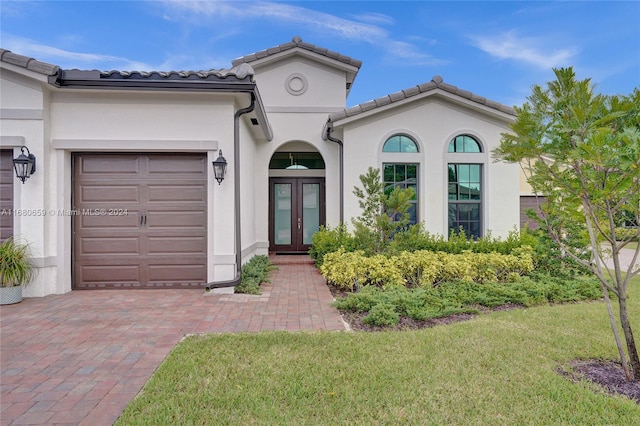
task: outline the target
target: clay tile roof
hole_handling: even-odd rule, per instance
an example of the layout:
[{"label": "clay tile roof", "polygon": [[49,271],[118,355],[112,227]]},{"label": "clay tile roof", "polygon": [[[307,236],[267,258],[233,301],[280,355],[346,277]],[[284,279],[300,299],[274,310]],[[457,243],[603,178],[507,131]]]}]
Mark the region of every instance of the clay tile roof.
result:
[{"label": "clay tile roof", "polygon": [[378,108],[408,99],[412,97],[438,89],[472,101],[474,102],[510,115],[516,115],[513,108],[477,95],[469,91],[460,89],[453,85],[444,82],[441,76],[435,75],[431,81],[396,92],[352,107],[341,110],[335,113],[330,114],[329,120],[333,122],[360,114]]},{"label": "clay tile roof", "polygon": [[0,62],[4,62],[10,64],[44,75],[49,76],[57,74],[60,69],[58,66],[39,61],[33,58],[17,54],[5,49],[0,49]]},{"label": "clay tile roof", "polygon": [[[225,79],[230,77],[242,80],[248,77],[251,79],[254,74],[253,68],[247,64],[241,64],[230,69],[218,69],[194,71],[120,71],[116,70],[99,72],[101,79],[127,79],[132,80],[136,79],[171,80],[216,80]],[[73,71],[84,72],[76,70],[69,70]]]},{"label": "clay tile roof", "polygon": [[359,69],[362,65],[362,61],[341,54],[315,45],[310,43],[303,42],[301,38],[296,36],[289,42],[235,59],[232,63],[233,66],[237,66],[243,63],[248,63],[279,53],[296,48],[300,48],[338,61],[355,67]]}]

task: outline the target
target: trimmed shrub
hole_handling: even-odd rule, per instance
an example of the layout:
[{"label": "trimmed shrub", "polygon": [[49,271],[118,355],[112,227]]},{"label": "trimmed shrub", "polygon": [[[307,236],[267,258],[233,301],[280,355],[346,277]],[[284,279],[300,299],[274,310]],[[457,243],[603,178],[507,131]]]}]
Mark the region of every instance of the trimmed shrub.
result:
[{"label": "trimmed shrub", "polygon": [[319,267],[323,264],[324,256],[328,253],[334,252],[342,247],[347,252],[353,251],[355,246],[353,237],[349,233],[345,224],[341,224],[334,228],[322,226],[312,237],[312,245],[309,251],[309,255],[314,260],[317,267]]},{"label": "trimmed shrub", "polygon": [[462,313],[478,313],[478,306],[493,308],[508,304],[530,307],[551,303],[560,303],[599,299],[601,295],[600,285],[595,278],[583,278],[568,280],[542,275],[533,279],[527,276],[514,283],[498,283],[448,282],[435,287],[410,289],[399,287],[384,290],[373,286],[364,286],[359,293],[352,293],[335,301],[334,306],[343,311],[368,313],[371,318],[367,317],[362,322],[373,325],[394,325],[398,322],[391,319],[395,317],[408,317],[420,321]]},{"label": "trimmed shrub", "polygon": [[399,321],[399,317],[398,313],[394,311],[394,306],[388,303],[382,303],[376,305],[372,307],[367,316],[362,320],[364,324],[370,325],[381,326],[395,326]]},{"label": "trimmed shrub", "polygon": [[393,239],[389,244],[386,252],[390,254],[397,254],[403,251],[418,251],[425,250],[437,252],[439,251],[447,253],[460,254],[465,251],[470,251],[480,253],[489,253],[496,252],[502,254],[510,254],[516,249],[525,245],[531,245],[532,241],[531,237],[515,229],[509,233],[508,237],[504,240],[492,236],[491,232],[488,232],[486,236],[479,238],[467,237],[464,231],[461,229],[457,232],[452,231],[449,236],[448,240],[441,235],[431,234],[423,228],[422,224],[417,224],[409,227],[405,230],[395,233]]},{"label": "trimmed shrub", "polygon": [[270,262],[267,256],[263,255],[258,255],[253,257],[246,263],[242,267],[241,283],[235,287],[235,293],[254,294],[260,294],[260,283],[269,283],[269,276],[270,272],[278,268]]},{"label": "trimmed shrub", "polygon": [[403,252],[396,256],[377,255],[368,257],[361,251],[348,253],[341,249],[336,252],[325,255],[320,271],[329,283],[344,289],[353,289],[357,286],[372,285],[384,288],[403,286],[411,288],[418,287],[428,287],[447,281],[499,282],[516,281],[519,276],[527,275],[533,271],[532,248],[525,246],[514,250],[514,254],[505,255],[496,253],[475,253],[468,251],[458,254],[440,252],[422,251],[411,253]]}]

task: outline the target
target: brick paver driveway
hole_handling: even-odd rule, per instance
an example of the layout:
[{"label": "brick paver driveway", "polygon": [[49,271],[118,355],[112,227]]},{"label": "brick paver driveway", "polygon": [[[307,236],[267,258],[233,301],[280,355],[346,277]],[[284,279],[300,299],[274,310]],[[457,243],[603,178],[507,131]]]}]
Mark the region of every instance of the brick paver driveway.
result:
[{"label": "brick paver driveway", "polygon": [[64,424],[109,425],[113,423],[175,345],[187,334],[273,330],[345,330],[339,313],[330,306],[332,297],[323,279],[310,263],[279,264],[279,270],[272,273],[272,284],[264,285],[262,296],[206,294],[199,290],[99,290],[73,291],[67,294],[25,299],[22,303],[1,307],[0,312],[0,392],[1,425],[34,424]]}]

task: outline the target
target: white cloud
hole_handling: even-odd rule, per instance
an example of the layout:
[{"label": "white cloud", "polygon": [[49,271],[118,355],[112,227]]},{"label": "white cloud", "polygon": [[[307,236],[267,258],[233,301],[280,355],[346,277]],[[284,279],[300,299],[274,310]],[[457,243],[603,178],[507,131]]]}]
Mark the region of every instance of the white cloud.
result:
[{"label": "white cloud", "polygon": [[244,20],[268,20],[300,26],[306,28],[313,28],[324,34],[329,33],[339,38],[352,41],[363,42],[377,46],[384,50],[390,59],[411,59],[413,64],[419,65],[430,64],[437,64],[442,62],[421,51],[417,45],[393,39],[387,31],[378,24],[394,24],[393,18],[384,15],[375,13],[363,14],[354,17],[363,22],[341,18],[335,15],[289,4],[266,2],[237,2],[231,3],[214,1],[208,2],[199,2],[184,0],[165,0],[163,3],[171,13],[172,21],[178,16],[192,23],[202,20],[203,16],[211,18],[220,18]]},{"label": "white cloud", "polygon": [[505,33],[490,37],[488,36],[481,36],[473,37],[472,41],[475,46],[489,54],[500,59],[505,59],[523,62],[544,69],[568,65],[575,52],[574,50],[566,48],[562,49],[547,47],[544,41],[538,38],[519,37],[513,29]]},{"label": "white cloud", "polygon": [[65,68],[73,68],[111,70],[113,69],[128,70],[149,70],[154,68],[144,63],[117,56],[75,52],[65,50],[35,42],[26,38],[16,37],[6,34],[2,34],[3,48],[25,56],[33,57],[37,60],[50,63]]},{"label": "white cloud", "polygon": [[353,17],[355,20],[371,24],[387,25],[391,25],[395,24],[395,19],[390,16],[378,13],[363,13],[365,14],[353,15]]}]

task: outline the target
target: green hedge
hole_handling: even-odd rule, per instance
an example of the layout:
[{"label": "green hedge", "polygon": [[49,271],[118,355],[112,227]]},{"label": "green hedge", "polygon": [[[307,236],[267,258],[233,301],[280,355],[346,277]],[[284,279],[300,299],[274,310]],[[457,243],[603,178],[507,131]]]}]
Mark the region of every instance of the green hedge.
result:
[{"label": "green hedge", "polygon": [[534,267],[531,247],[524,246],[513,250],[513,254],[485,253],[477,253],[466,251],[460,254],[427,251],[405,252],[392,256],[379,255],[367,256],[361,251],[347,252],[342,248],[332,253],[325,254],[323,262],[319,269],[328,282],[343,289],[352,289],[357,286],[372,285],[384,288],[393,287],[430,287],[438,283],[455,280],[478,282],[500,282],[517,281],[522,276],[531,273]]},{"label": "green hedge", "polygon": [[352,293],[335,301],[334,306],[344,311],[370,313],[363,320],[364,324],[383,326],[395,325],[401,316],[421,321],[448,316],[458,313],[478,313],[480,307],[492,308],[509,304],[513,304],[527,307],[553,303],[571,302],[598,299],[602,294],[597,280],[590,278],[582,278],[567,280],[549,276],[538,276],[536,277],[524,277],[517,282],[509,283],[448,282],[436,287],[411,289],[401,287],[384,289],[374,286],[365,286],[357,293]]},{"label": "green hedge", "polygon": [[269,276],[270,272],[278,268],[270,262],[267,256],[263,255],[258,255],[253,257],[246,263],[242,267],[241,283],[235,287],[235,293],[256,294],[260,294],[260,283],[269,283]]},{"label": "green hedge", "polygon": [[404,230],[395,233],[392,239],[386,243],[381,253],[368,252],[365,247],[361,246],[354,236],[348,231],[346,225],[342,224],[334,228],[322,227],[312,238],[312,245],[309,253],[319,268],[322,264],[325,255],[343,248],[346,253],[361,250],[367,255],[382,254],[387,256],[399,254],[406,251],[411,252],[423,250],[459,254],[468,251],[479,253],[491,253],[510,254],[515,250],[526,245],[534,247],[537,243],[537,238],[529,233],[512,230],[506,239],[494,238],[489,231],[487,236],[480,238],[467,237],[463,231],[451,233],[447,240],[443,235],[431,234],[424,230],[422,224],[413,225]]}]

